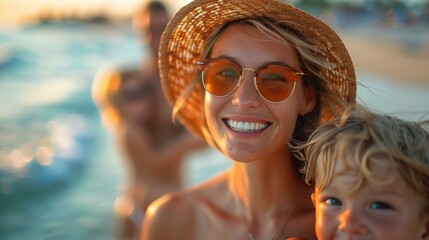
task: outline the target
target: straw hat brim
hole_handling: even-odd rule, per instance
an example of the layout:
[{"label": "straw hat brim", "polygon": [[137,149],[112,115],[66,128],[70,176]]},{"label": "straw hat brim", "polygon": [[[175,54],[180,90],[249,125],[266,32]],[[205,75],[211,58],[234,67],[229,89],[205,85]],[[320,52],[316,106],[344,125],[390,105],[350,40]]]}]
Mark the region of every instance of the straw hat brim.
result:
[{"label": "straw hat brim", "polygon": [[[330,88],[335,88],[346,102],[354,102],[356,96],[355,71],[349,54],[343,43],[336,33],[326,24],[314,17],[290,5],[273,0],[196,0],[181,8],[170,21],[165,30],[161,39],[158,62],[162,87],[167,100],[173,105],[186,87],[194,81],[199,73],[197,65],[205,41],[209,34],[217,27],[227,22],[246,18],[259,17],[264,17],[283,22],[306,39],[306,41],[320,51],[324,53],[327,61],[336,65],[335,72],[328,69],[321,69],[319,74],[331,82]],[[202,110],[202,92],[201,85],[197,85],[187,99],[182,108],[177,114],[179,121],[192,132],[203,137],[202,126],[205,122]],[[327,108],[322,106],[322,118],[330,119],[333,113]]]}]

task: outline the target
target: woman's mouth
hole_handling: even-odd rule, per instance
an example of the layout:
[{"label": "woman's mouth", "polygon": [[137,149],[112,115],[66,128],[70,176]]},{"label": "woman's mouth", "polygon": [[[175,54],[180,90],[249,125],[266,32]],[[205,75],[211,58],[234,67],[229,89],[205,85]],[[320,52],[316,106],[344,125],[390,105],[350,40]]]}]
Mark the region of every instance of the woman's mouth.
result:
[{"label": "woman's mouth", "polygon": [[257,132],[262,131],[267,128],[270,124],[269,122],[256,122],[238,121],[227,119],[225,121],[228,126],[233,130],[239,132]]}]

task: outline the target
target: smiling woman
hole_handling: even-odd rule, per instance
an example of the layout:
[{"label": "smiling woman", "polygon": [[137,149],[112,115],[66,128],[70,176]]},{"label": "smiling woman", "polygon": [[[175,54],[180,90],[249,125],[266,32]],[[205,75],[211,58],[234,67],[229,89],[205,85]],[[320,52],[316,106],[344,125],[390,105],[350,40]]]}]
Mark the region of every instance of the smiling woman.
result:
[{"label": "smiling woman", "polygon": [[353,65],[346,49],[334,31],[319,20],[287,4],[273,0],[240,0],[232,1],[210,0],[196,0],[184,7],[172,18],[163,35],[159,52],[159,64],[164,93],[173,107],[174,116],[186,127],[196,135],[202,137],[225,156],[233,161],[232,167],[207,181],[193,188],[166,195],[149,206],[143,228],[143,239],[283,239],[294,236],[315,240],[314,225],[314,209],[310,199],[311,189],[305,185],[297,170],[299,163],[290,150],[290,145],[296,140],[305,140],[315,127],[323,121],[339,115],[347,104],[355,101],[356,85]]}]

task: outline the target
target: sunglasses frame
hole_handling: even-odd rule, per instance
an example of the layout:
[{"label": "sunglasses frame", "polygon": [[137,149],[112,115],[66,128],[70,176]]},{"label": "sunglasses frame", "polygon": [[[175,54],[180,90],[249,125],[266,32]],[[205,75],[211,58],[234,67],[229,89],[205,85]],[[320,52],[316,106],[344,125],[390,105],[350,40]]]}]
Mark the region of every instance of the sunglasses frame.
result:
[{"label": "sunglasses frame", "polygon": [[[224,97],[228,96],[234,92],[241,84],[244,78],[243,75],[243,71],[245,70],[253,72],[253,84],[258,93],[262,98],[268,102],[273,103],[282,103],[288,100],[292,95],[296,86],[296,82],[302,78],[293,80],[293,87],[290,94],[287,98],[283,100],[278,102],[269,100],[263,96],[257,86],[257,75],[260,70],[266,68],[270,66],[279,66],[285,68],[289,70],[297,75],[301,75],[302,76],[307,74],[303,72],[298,72],[285,65],[277,64],[271,64],[263,65],[255,69],[248,68],[244,68],[239,64],[231,60],[222,58],[208,58],[198,61],[197,64],[201,70],[202,82],[203,86],[206,92],[214,96],[220,97]],[[218,61],[230,63],[236,66],[240,69],[240,77],[235,87],[227,94],[221,96],[210,93],[207,89],[205,85],[204,78],[204,70],[209,63],[216,62],[220,62]]]}]

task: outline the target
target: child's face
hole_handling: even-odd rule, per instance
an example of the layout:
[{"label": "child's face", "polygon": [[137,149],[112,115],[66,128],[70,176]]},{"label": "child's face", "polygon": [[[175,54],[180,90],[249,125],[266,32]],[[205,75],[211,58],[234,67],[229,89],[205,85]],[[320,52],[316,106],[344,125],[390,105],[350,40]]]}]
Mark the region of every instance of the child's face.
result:
[{"label": "child's face", "polygon": [[350,170],[344,171],[344,164],[337,161],[334,170],[334,176],[328,187],[320,192],[320,179],[316,179],[316,187],[315,194],[313,198],[316,210],[316,232],[319,240],[336,239],[375,239],[380,240],[429,239],[428,233],[429,223],[427,214],[423,217],[419,214],[422,209],[421,204],[421,197],[412,190],[401,176],[397,169],[379,164],[373,166],[374,172],[380,177],[386,177],[393,179],[385,185],[373,184],[366,184],[351,194],[349,190],[354,187],[358,180],[357,175],[357,170]]}]

